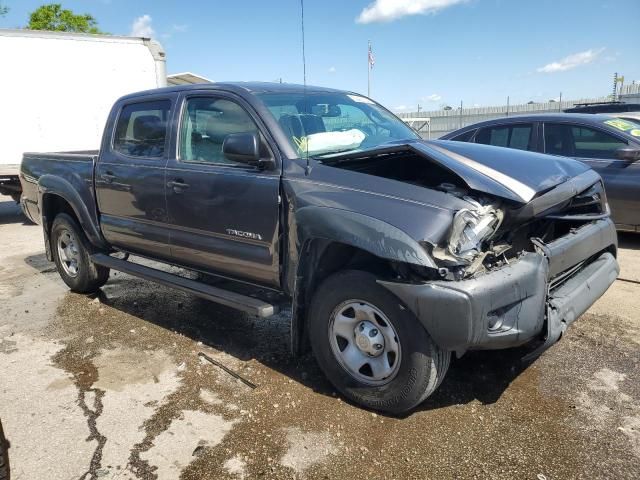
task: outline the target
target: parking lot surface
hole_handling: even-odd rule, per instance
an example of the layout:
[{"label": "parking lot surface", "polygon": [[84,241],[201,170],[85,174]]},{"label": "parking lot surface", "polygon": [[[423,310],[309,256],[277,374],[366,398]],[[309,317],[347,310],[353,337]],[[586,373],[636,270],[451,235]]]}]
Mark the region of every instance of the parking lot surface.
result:
[{"label": "parking lot surface", "polygon": [[[10,456],[14,480],[94,479],[417,478],[640,479],[640,236],[621,235],[619,257],[622,273],[610,290],[570,328],[564,338],[531,364],[522,364],[520,351],[472,352],[453,362],[442,387],[418,409],[401,419],[372,413],[343,401],[323,377],[311,357],[294,360],[289,355],[287,314],[259,320],[194,297],[116,272],[97,297],[70,293],[44,255],[41,227],[27,223],[13,202],[0,202],[0,417],[11,445]],[[254,390],[200,356],[201,352],[257,385]]]}]

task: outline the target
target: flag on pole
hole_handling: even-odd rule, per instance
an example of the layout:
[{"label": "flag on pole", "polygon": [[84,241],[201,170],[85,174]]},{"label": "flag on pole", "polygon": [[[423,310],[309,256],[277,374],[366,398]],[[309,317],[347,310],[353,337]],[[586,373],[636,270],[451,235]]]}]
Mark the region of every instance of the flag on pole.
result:
[{"label": "flag on pole", "polygon": [[370,70],[375,64],[375,59],[372,51],[371,44],[369,41],[368,56],[368,62]]}]

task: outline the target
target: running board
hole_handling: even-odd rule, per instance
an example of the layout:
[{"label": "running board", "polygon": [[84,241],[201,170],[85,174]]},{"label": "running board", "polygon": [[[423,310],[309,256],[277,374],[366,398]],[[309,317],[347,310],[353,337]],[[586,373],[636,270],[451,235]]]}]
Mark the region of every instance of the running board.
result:
[{"label": "running board", "polygon": [[115,258],[105,254],[94,254],[90,258],[96,264],[148,280],[195,295],[220,304],[260,317],[269,317],[278,312],[278,307],[255,298],[205,284],[173,274],[127,261]]}]

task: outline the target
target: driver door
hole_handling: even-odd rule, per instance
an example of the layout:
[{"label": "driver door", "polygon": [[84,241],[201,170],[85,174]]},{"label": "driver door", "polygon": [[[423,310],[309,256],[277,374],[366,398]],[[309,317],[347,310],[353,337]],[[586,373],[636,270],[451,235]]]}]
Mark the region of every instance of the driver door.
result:
[{"label": "driver door", "polygon": [[248,108],[235,98],[217,93],[213,95],[195,95],[183,97],[182,109],[176,152],[168,162],[166,171],[168,216],[171,254],[177,264],[275,287],[279,286],[279,267],[278,246],[280,169],[265,170],[226,159],[222,152],[222,144],[228,134],[250,132],[259,134],[263,142],[262,155],[266,158],[273,155],[266,143],[258,125]]}]

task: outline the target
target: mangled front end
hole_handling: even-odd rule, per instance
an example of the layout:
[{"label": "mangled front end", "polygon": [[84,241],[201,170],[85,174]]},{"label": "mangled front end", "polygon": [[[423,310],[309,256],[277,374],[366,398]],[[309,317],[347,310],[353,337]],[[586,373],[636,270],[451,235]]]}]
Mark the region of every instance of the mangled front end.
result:
[{"label": "mangled front end", "polygon": [[439,244],[425,246],[438,266],[439,280],[422,283],[382,282],[386,287],[403,300],[422,322],[439,346],[460,353],[470,349],[496,349],[517,346],[536,340],[542,341],[536,353],[555,342],[569,325],[587,310],[608,288],[616,278],[619,270],[615,257],[617,245],[615,227],[610,219],[605,193],[598,175],[590,170],[520,205],[476,193],[453,191],[466,201],[470,207],[456,211],[447,238]]},{"label": "mangled front end", "polygon": [[432,256],[442,266],[440,273],[443,277],[451,280],[471,276],[481,269],[488,257],[499,259],[510,249],[510,245],[490,243],[504,220],[504,212],[498,203],[493,203],[485,199],[476,200],[470,197],[466,196],[462,198],[469,203],[470,207],[459,210],[455,213],[446,245],[441,246],[435,245],[432,249]]},{"label": "mangled front end", "polygon": [[420,244],[429,261],[394,261],[397,279],[379,281],[409,307],[441,348],[461,353],[470,349],[497,349],[520,345],[540,339],[544,348],[557,340],[565,329],[600,297],[617,277],[618,265],[616,261],[617,236],[611,219],[602,182],[598,174],[579,162],[528,152],[455,142],[414,142],[333,158],[328,164],[348,173],[340,178],[355,185],[367,177],[350,174],[355,172],[390,180],[375,183],[384,193],[388,208],[376,209],[372,200],[366,203],[367,214],[397,226]]}]

